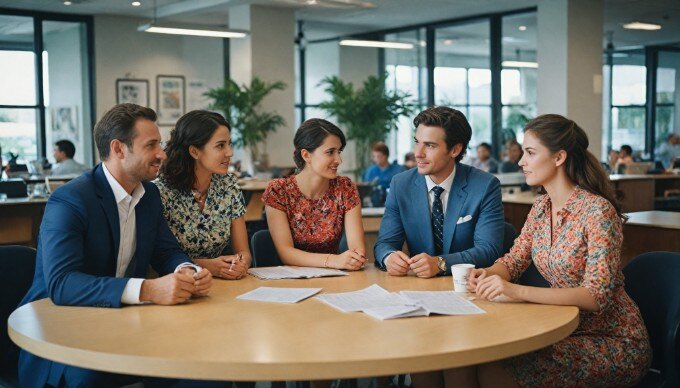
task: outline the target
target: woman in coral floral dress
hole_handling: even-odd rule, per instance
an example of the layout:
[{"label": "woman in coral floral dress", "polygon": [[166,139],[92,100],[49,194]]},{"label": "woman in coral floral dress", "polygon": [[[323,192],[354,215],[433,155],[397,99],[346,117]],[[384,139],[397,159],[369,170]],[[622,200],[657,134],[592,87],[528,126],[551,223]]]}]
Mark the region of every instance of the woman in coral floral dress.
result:
[{"label": "woman in coral floral dress", "polygon": [[[311,119],[304,122],[297,131],[294,140],[294,160],[300,172],[287,178],[276,179],[269,183],[262,198],[266,206],[267,222],[277,251],[282,261],[289,265],[333,268],[349,270],[359,270],[365,263],[365,248],[360,201],[356,185],[348,178],[338,175],[338,167],[343,162],[340,155],[346,144],[345,136],[338,127],[328,121],[320,119]],[[344,227],[349,249],[343,253],[337,254]]]},{"label": "woman in coral floral dress", "polygon": [[[606,174],[595,157],[587,150],[588,140],[585,132],[572,121],[558,115],[542,115],[527,123],[523,146],[525,153],[519,164],[525,173],[527,183],[533,186],[542,186],[547,194],[537,197],[520,235],[509,253],[496,261],[492,267],[474,270],[468,287],[481,298],[491,300],[501,295],[523,301],[557,305],[574,305],[581,309],[579,326],[569,337],[553,345],[534,352],[478,367],[460,375],[473,380],[467,386],[598,386],[630,386],[643,377],[651,363],[651,351],[646,329],[638,308],[624,290],[624,280],[620,264],[620,254],[622,239],[622,214]],[[532,261],[552,288],[537,288],[510,283],[518,278]]]}]

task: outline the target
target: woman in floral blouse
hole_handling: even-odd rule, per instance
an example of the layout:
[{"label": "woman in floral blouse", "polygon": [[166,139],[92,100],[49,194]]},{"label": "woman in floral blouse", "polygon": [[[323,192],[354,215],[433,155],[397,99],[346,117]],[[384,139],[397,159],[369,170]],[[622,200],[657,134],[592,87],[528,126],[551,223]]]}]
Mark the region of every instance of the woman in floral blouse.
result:
[{"label": "woman in floral blouse", "polygon": [[[167,159],[162,166],[159,178],[155,182],[159,188],[164,206],[164,214],[171,230],[186,253],[199,265],[209,270],[214,276],[229,279],[240,279],[245,275],[251,261],[244,216],[245,210],[241,191],[234,176],[228,173],[230,159],[233,155],[230,137],[230,126],[221,114],[197,109],[186,114],[179,119],[166,147]],[[235,255],[221,255],[230,240]]]},{"label": "woman in floral blouse", "polygon": [[[365,247],[360,202],[357,187],[349,178],[338,175],[338,167],[342,162],[341,153],[346,144],[345,136],[338,127],[328,121],[320,119],[311,119],[304,122],[297,131],[294,140],[294,160],[299,171],[297,175],[271,181],[264,193],[262,199],[266,206],[267,222],[278,253],[284,263],[299,266],[324,267],[351,270],[360,270],[365,263]],[[344,252],[337,254],[344,227],[349,249]]]},{"label": "woman in floral blouse", "polygon": [[[473,270],[468,287],[482,299],[493,300],[500,296],[535,303],[578,306],[581,311],[578,329],[567,338],[553,345],[537,351],[501,361],[467,369],[467,373],[460,373],[461,379],[470,378],[460,386],[594,386],[630,386],[643,377],[651,363],[651,351],[646,329],[638,308],[624,290],[624,280],[620,264],[623,216],[605,172],[596,158],[587,150],[588,140],[584,131],[573,121],[558,115],[542,115],[527,123],[523,145],[525,153],[520,162],[528,184],[542,187],[547,194],[537,197],[520,235],[509,253],[496,261],[492,267]],[[527,287],[513,283],[532,262],[552,288]]]}]

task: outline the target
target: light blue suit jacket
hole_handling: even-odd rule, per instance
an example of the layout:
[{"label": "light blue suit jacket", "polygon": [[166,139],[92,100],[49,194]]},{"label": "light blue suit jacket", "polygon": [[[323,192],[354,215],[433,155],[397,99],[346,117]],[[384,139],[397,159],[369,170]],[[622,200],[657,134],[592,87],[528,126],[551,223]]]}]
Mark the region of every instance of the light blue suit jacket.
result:
[{"label": "light blue suit jacket", "polygon": [[[491,266],[502,252],[504,218],[499,180],[490,174],[461,163],[456,165],[455,174],[447,204],[444,225],[443,257],[447,264],[447,273],[450,273],[450,265],[470,262],[479,268]],[[401,250],[405,240],[411,256],[422,253],[434,255],[434,246],[427,186],[423,175],[418,174],[417,169],[412,169],[395,176],[392,180],[378,237],[374,250],[377,266],[384,269],[384,259],[390,252]],[[466,216],[470,216],[468,221],[463,222]]]}]

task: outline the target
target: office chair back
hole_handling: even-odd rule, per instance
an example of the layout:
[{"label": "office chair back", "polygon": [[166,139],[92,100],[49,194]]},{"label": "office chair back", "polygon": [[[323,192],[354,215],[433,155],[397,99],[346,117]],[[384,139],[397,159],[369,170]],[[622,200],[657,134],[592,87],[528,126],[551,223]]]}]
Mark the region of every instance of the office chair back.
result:
[{"label": "office chair back", "polygon": [[36,250],[29,247],[13,245],[0,246],[0,362],[3,367],[3,376],[8,370],[11,374],[15,374],[18,363],[18,349],[9,338],[7,331],[7,321],[9,316],[17,307],[31,286],[35,270],[35,262]]},{"label": "office chair back", "polygon": [[665,382],[664,386],[671,387],[680,387],[680,253],[674,252],[650,252],[637,256],[623,270],[625,277],[625,290],[636,303],[640,310],[648,332],[653,352],[652,368],[661,371],[661,377]]},{"label": "office chair back", "polygon": [[270,233],[268,229],[264,229],[256,232],[251,239],[251,247],[253,254],[253,258],[252,267],[261,267],[278,266],[283,265],[276,251],[275,246]]},{"label": "office chair back", "polygon": [[[251,239],[251,247],[253,255],[252,267],[263,267],[284,265],[280,259],[276,251],[274,243],[268,228],[254,233]],[[342,253],[348,249],[346,236],[343,232],[339,245],[338,253]]]},{"label": "office chair back", "polygon": [[[533,263],[531,263],[518,280],[519,284],[528,286],[549,288],[550,285],[537,270]],[[507,254],[512,247],[517,236],[516,230],[512,224],[506,222],[504,226],[504,231],[503,254]]]}]

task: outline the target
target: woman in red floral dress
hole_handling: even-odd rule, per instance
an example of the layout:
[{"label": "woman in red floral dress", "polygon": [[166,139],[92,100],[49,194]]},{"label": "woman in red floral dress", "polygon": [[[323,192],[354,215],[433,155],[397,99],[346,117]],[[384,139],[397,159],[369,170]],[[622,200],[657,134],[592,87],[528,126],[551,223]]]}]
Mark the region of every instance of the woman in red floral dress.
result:
[{"label": "woman in red floral dress", "polygon": [[[349,178],[338,175],[338,167],[342,162],[341,153],[346,144],[345,136],[338,127],[328,121],[320,119],[311,119],[304,122],[297,131],[294,140],[294,160],[300,172],[296,175],[271,181],[264,192],[262,199],[266,206],[267,222],[278,253],[282,261],[289,265],[332,268],[350,270],[360,270],[366,262],[364,236],[361,216],[361,207],[357,187]],[[337,254],[344,227],[349,249],[343,253]]]},{"label": "woman in red floral dress", "polygon": [[[625,291],[620,262],[623,217],[606,174],[597,160],[587,149],[588,141],[586,134],[575,122],[558,115],[542,115],[526,124],[523,148],[525,152],[520,163],[529,185],[542,187],[546,193],[536,199],[520,235],[509,253],[496,261],[492,268],[474,269],[468,287],[483,299],[492,300],[501,295],[522,301],[556,305],[574,305],[581,309],[579,326],[569,337],[553,345],[537,351],[497,362],[467,369],[461,376],[472,380],[467,386],[553,386],[608,387],[633,385],[644,376],[651,362],[651,350],[646,329],[638,308]],[[510,283],[518,278],[532,261],[552,288],[537,288]]]}]

